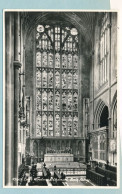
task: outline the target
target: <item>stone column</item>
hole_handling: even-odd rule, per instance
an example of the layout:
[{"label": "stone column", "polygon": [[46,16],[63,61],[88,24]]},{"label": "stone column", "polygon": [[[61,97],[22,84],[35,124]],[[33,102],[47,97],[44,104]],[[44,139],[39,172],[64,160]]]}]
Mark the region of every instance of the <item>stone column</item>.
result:
[{"label": "stone column", "polygon": [[106,147],[107,152],[107,156],[106,160],[108,163],[109,157],[109,151],[108,153],[109,149],[109,138],[111,134],[111,64],[112,60],[111,62],[112,57],[111,48],[111,12],[109,16],[110,17],[109,20],[110,24],[108,30],[108,41],[107,39],[108,47],[109,54],[108,55],[109,59],[108,70],[108,77],[109,91],[109,105],[108,109],[109,107],[109,112],[108,125],[107,140],[107,149]]},{"label": "stone column", "polygon": [[[3,68],[4,69],[5,85],[5,97],[3,101],[4,109],[2,110],[5,110],[5,119],[3,127],[4,127],[4,140],[5,142],[4,168],[5,177],[3,181],[4,181],[5,186],[12,186],[13,182],[13,159],[12,161],[13,155],[13,137],[14,119],[13,117],[14,113],[14,78],[14,72],[13,68],[14,52],[13,53],[14,47],[13,43],[14,37],[13,38],[14,30],[13,32],[14,26],[14,17],[13,13],[9,12],[6,12],[5,15],[5,57],[5,66],[4,64],[5,69]],[[4,102],[5,99],[5,104]]]},{"label": "stone column", "polygon": [[17,61],[14,61],[14,160],[13,158],[14,162],[14,178],[15,180],[13,184],[16,185],[17,185],[18,171],[18,117],[19,101],[19,68],[21,67],[21,63]]},{"label": "stone column", "polygon": [[14,159],[13,157],[14,163],[14,171],[13,176],[14,180],[13,185],[15,185],[16,186],[18,182],[17,180],[18,178],[18,117],[19,101],[19,68],[21,67],[20,58],[20,14],[19,12],[15,12],[14,15],[14,63],[13,61],[14,69]]}]

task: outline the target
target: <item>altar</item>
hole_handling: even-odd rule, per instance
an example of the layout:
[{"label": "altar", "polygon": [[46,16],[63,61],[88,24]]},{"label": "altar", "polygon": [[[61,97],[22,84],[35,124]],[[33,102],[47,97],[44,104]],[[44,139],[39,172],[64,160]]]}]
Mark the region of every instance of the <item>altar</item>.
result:
[{"label": "altar", "polygon": [[74,160],[73,154],[67,153],[48,153],[44,155],[44,162],[73,162]]}]

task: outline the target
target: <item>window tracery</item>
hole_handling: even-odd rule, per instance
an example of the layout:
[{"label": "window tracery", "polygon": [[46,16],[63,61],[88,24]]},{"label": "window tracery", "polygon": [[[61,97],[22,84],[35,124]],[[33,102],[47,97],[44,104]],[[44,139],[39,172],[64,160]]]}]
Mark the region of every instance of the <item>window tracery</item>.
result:
[{"label": "window tracery", "polygon": [[36,136],[78,136],[78,32],[76,28],[55,26],[45,25],[37,25],[36,42],[36,93]]}]

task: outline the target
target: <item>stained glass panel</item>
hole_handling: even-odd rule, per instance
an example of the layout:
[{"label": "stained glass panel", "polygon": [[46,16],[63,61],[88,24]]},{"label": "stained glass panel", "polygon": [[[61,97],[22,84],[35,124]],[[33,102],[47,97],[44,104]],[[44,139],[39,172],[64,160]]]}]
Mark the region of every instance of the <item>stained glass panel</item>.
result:
[{"label": "stained glass panel", "polygon": [[68,68],[71,69],[72,67],[72,55],[70,54],[68,54]]},{"label": "stained glass panel", "polygon": [[41,67],[41,54],[42,53],[38,52],[36,54],[36,65],[37,67]]},{"label": "stained glass panel", "polygon": [[61,92],[57,91],[55,93],[55,110],[59,111],[60,109],[60,93]]},{"label": "stained glass panel", "polygon": [[61,115],[57,114],[55,116],[55,136],[59,136],[60,134],[60,116]]},{"label": "stained glass panel", "polygon": [[47,70],[44,70],[43,68],[42,75],[42,88],[47,88]]},{"label": "stained glass panel", "polygon": [[42,136],[47,136],[47,114],[45,113],[43,113],[42,118]]},{"label": "stained glass panel", "polygon": [[41,71],[38,67],[37,69],[36,74],[36,87],[41,87]]},{"label": "stained glass panel", "polygon": [[68,111],[72,111],[72,93],[70,91],[68,94]]},{"label": "stained glass panel", "polygon": [[48,88],[53,88],[53,70],[50,70],[48,73]]},{"label": "stained glass panel", "polygon": [[78,110],[78,93],[76,91],[73,95],[73,110],[76,111]]},{"label": "stained glass panel", "polygon": [[42,92],[42,110],[47,110],[47,92],[48,91],[44,90]]},{"label": "stained glass panel", "polygon": [[48,66],[51,68],[53,68],[53,54],[51,53],[49,53],[48,58]]},{"label": "stained glass panel", "polygon": [[62,136],[66,136],[67,134],[67,120],[66,115],[63,115],[62,118]]},{"label": "stained glass panel", "polygon": [[55,88],[60,88],[60,75],[59,71],[55,71]]},{"label": "stained glass panel", "polygon": [[41,110],[41,105],[42,101],[41,96],[42,95],[41,90],[37,89],[36,94],[36,108],[37,110]]},{"label": "stained glass panel", "polygon": [[62,73],[62,89],[66,89],[67,87],[67,75],[65,71]]},{"label": "stained glass panel", "polygon": [[36,117],[36,135],[41,137],[41,115],[38,113]]},{"label": "stained glass panel", "polygon": [[50,113],[49,117],[48,118],[48,134],[49,136],[53,136],[53,114]]},{"label": "stained glass panel", "polygon": [[56,53],[55,58],[55,68],[60,68],[60,57],[59,53]]},{"label": "stained glass panel", "polygon": [[72,74],[73,73],[69,72],[67,77],[68,89],[72,89]]},{"label": "stained glass panel", "polygon": [[76,115],[74,115],[73,122],[74,135],[75,136],[79,135],[78,134],[78,116]]},{"label": "stained glass panel", "polygon": [[74,89],[78,89],[78,71],[77,71],[73,73],[73,85]]},{"label": "stained glass panel", "polygon": [[72,115],[69,114],[68,119],[68,136],[71,136],[72,134]]},{"label": "stained glass panel", "polygon": [[73,56],[73,61],[74,69],[77,69],[78,67],[78,56],[76,55]]},{"label": "stained glass panel", "polygon": [[62,110],[65,111],[67,110],[67,94],[65,90],[62,94]]},{"label": "stained glass panel", "polygon": [[53,109],[53,91],[49,91],[48,94],[48,107],[49,111],[52,111]]},{"label": "stained glass panel", "polygon": [[43,52],[42,57],[42,67],[47,67],[47,53],[45,52]]},{"label": "stained glass panel", "polygon": [[62,68],[67,68],[67,57],[64,53],[62,56]]}]

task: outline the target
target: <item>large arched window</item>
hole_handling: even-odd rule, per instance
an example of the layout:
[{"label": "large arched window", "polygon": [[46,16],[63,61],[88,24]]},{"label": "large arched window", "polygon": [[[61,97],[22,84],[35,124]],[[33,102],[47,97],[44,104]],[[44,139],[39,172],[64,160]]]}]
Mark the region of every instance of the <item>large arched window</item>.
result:
[{"label": "large arched window", "polygon": [[76,28],[56,25],[52,26],[43,24],[37,26],[36,40],[36,136],[78,136],[78,32]]},{"label": "large arched window", "polygon": [[100,59],[99,74],[100,84],[99,82],[100,86],[101,86],[109,80],[107,80],[108,76],[108,71],[109,57],[109,53],[110,45],[109,47],[110,41],[110,14],[108,13],[104,13],[104,15],[102,19],[102,24],[100,32]]}]

